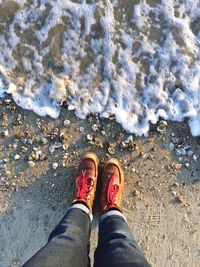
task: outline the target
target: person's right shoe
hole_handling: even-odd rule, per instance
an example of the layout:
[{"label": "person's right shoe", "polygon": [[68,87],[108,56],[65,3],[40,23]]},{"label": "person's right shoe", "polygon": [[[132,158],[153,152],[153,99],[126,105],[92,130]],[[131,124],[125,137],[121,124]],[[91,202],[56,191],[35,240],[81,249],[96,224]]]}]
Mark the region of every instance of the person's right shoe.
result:
[{"label": "person's right shoe", "polygon": [[100,209],[101,213],[104,213],[112,209],[116,209],[120,211],[122,211],[121,205],[122,203],[122,195],[124,187],[124,175],[122,169],[118,160],[114,158],[110,158],[104,165],[102,173],[102,189],[100,203]]},{"label": "person's right shoe", "polygon": [[76,189],[75,198],[73,202],[74,204],[77,203],[82,203],[86,205],[91,211],[92,209],[95,195],[97,182],[98,174],[98,159],[95,153],[87,153],[81,160],[78,167],[76,179]]}]

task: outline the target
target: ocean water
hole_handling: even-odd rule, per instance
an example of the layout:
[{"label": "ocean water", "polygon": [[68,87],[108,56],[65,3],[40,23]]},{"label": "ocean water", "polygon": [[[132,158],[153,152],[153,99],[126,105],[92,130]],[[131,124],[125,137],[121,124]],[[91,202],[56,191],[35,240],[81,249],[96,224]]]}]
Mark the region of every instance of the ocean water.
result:
[{"label": "ocean water", "polygon": [[5,97],[6,93],[11,95],[15,102],[24,109],[29,109],[42,116],[48,115],[54,118],[58,118],[60,111],[60,104],[63,99],[67,100],[69,110],[73,110],[79,118],[84,118],[91,112],[99,113],[101,117],[108,117],[113,114],[116,120],[129,132],[139,135],[148,135],[149,123],[155,123],[161,118],[168,120],[181,121],[187,118],[193,136],[200,136],[200,0],[75,0],[14,0],[0,0],[0,97]]}]

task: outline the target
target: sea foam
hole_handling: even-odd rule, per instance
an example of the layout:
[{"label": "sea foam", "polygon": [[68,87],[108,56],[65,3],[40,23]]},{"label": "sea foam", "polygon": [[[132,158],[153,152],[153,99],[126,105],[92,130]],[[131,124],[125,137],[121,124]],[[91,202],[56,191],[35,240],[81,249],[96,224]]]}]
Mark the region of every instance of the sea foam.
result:
[{"label": "sea foam", "polygon": [[60,102],[66,98],[70,110],[74,110],[77,116],[84,118],[91,112],[99,113],[101,117],[115,116],[116,121],[120,123],[124,129],[137,135],[148,135],[150,122],[154,124],[161,118],[168,120],[181,121],[187,118],[193,136],[200,136],[200,1],[196,0],[137,0],[132,1],[116,0],[81,0],[77,1],[47,0],[35,0],[30,3],[24,0],[16,1],[0,1],[0,97],[4,97],[6,93],[11,94],[15,102],[24,109],[32,110],[41,116],[49,115],[54,118],[58,118],[60,111]]}]

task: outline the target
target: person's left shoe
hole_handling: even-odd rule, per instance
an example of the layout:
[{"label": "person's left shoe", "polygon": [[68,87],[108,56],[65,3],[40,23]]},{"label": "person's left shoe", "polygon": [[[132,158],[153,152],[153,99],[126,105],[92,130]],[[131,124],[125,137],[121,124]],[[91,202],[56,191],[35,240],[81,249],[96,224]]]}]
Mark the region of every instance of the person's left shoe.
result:
[{"label": "person's left shoe", "polygon": [[78,167],[76,182],[76,189],[75,198],[73,202],[74,203],[82,203],[86,205],[91,211],[92,209],[95,195],[97,182],[98,174],[98,159],[95,153],[87,153],[81,160]]}]

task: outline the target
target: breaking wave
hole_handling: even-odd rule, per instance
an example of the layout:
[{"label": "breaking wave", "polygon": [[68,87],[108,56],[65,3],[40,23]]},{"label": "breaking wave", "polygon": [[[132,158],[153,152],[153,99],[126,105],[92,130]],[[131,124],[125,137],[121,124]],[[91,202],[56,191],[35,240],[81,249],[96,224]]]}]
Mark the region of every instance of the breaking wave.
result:
[{"label": "breaking wave", "polygon": [[60,103],[63,99],[67,100],[69,110],[74,110],[77,116],[83,118],[92,112],[99,113],[101,117],[115,116],[116,121],[120,123],[124,129],[137,135],[148,135],[149,123],[156,123],[161,117],[167,120],[180,121],[187,117],[191,131],[194,136],[200,135],[200,7],[200,1],[196,0],[79,0],[35,0],[31,1],[19,0],[14,1],[6,0],[0,0],[0,97],[4,97],[6,93],[11,94],[15,102],[24,109],[29,109],[42,116],[48,115],[54,118],[59,117]]}]

